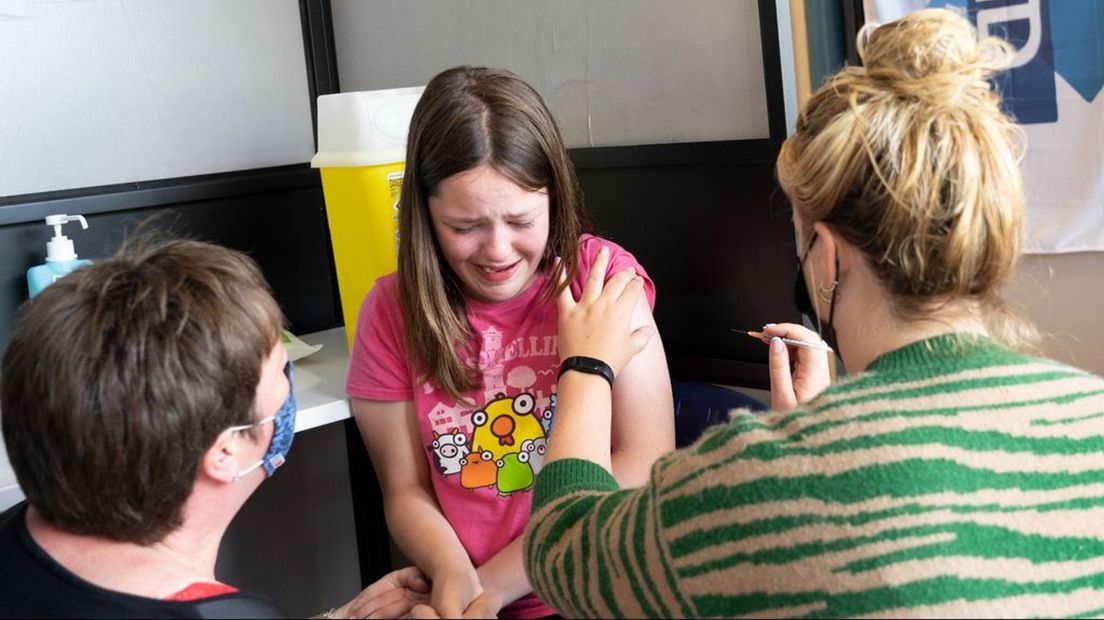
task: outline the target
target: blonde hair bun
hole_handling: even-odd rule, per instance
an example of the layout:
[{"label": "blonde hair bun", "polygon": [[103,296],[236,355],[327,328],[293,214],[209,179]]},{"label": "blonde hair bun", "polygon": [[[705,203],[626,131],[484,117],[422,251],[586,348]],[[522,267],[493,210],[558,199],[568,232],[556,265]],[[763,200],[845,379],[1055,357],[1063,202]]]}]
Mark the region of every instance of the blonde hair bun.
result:
[{"label": "blonde hair bun", "polygon": [[806,228],[823,221],[862,252],[903,318],[923,318],[950,301],[967,300],[986,308],[993,317],[1001,313],[1000,290],[1013,271],[1022,236],[1024,192],[1018,165],[1024,144],[1021,130],[1000,108],[999,96],[987,79],[1012,61],[1012,47],[991,36],[978,42],[974,27],[960,15],[944,8],[913,12],[890,24],[864,27],[857,40],[864,66],[842,68],[811,96],[798,120],[794,134],[781,147],[776,168],[780,184]]},{"label": "blonde hair bun", "polygon": [[962,102],[964,97],[976,98],[990,92],[988,78],[1011,65],[1015,50],[1010,44],[996,37],[987,37],[979,41],[975,29],[966,20],[947,10],[926,9],[917,11],[898,21],[883,27],[873,23],[865,25],[859,32],[857,44],[871,87],[884,87],[898,95],[922,100],[926,103],[948,104]]}]

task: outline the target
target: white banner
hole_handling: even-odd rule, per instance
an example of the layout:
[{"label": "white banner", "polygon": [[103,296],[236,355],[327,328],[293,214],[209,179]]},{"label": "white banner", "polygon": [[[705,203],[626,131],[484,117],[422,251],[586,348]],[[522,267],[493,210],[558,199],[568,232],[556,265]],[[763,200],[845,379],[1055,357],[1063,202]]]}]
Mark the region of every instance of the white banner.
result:
[{"label": "white banner", "polygon": [[1026,253],[1050,253],[1104,251],[1104,96],[1100,96],[1104,79],[1104,2],[1097,0],[863,0],[867,22],[890,22],[913,10],[928,7],[944,7],[964,13],[978,28],[980,36],[997,35],[1011,42],[1018,50],[1012,68],[995,78],[1006,108],[1022,125],[1029,141],[1023,168],[1028,197]]}]

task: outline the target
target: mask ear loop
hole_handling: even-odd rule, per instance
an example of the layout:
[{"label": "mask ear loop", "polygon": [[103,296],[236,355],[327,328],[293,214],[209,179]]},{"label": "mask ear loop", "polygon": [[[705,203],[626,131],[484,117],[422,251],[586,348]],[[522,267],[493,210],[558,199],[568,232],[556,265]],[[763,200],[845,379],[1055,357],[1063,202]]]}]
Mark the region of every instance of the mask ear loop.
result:
[{"label": "mask ear loop", "polygon": [[[819,287],[816,282],[815,267],[810,270],[810,279],[820,301],[829,303],[829,311],[828,324],[834,331],[834,317],[835,303],[839,286],[839,259],[837,250],[834,257],[835,271],[835,277],[831,285],[824,287]],[[837,333],[836,340],[836,352],[828,353],[830,383],[835,384],[838,375],[837,362],[837,357],[839,345]],[[818,335],[823,342],[824,339],[820,312],[814,312]],[[805,257],[807,258],[818,235],[814,232],[806,251]],[[830,297],[826,297],[830,290]]]},{"label": "mask ear loop", "polygon": [[837,358],[840,354],[840,346],[839,335],[834,326],[834,317],[835,303],[838,295],[839,285],[839,276],[840,272],[838,248],[834,255],[835,275],[831,288],[831,297],[829,303],[829,310],[828,323],[835,336],[835,351],[829,353],[829,367],[830,381],[834,384],[837,378]]},{"label": "mask ear loop", "polygon": [[[803,257],[801,260],[802,270],[805,261],[809,258],[810,252],[818,237],[818,233],[814,231],[808,243]],[[813,309],[813,314],[817,324],[817,332],[819,337],[823,340],[823,333],[820,316],[821,313],[817,312],[814,304]],[[812,282],[813,290],[818,292],[818,298],[819,296],[820,289],[817,285],[815,272],[815,268],[808,272]]]},{"label": "mask ear loop", "polygon": [[[234,426],[225,429],[222,433],[232,433],[244,431],[275,420],[275,414],[249,424]],[[236,482],[263,465],[264,461],[263,458],[244,469],[237,471],[233,474],[232,482]]]},{"label": "mask ear loop", "polygon": [[[824,341],[822,326],[819,312],[813,312],[816,322],[817,333],[821,340]],[[809,273],[814,291],[819,291],[816,280],[815,269],[811,269]]]}]

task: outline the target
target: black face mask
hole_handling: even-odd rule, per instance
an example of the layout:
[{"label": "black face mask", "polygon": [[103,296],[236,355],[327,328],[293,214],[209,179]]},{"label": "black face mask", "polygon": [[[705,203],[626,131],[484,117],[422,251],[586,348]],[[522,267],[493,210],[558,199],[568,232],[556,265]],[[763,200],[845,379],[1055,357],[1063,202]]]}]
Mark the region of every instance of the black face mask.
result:
[{"label": "black face mask", "polygon": [[837,280],[833,283],[829,309],[829,315],[826,323],[821,321],[816,311],[815,305],[810,297],[803,273],[803,264],[818,236],[815,231],[811,236],[803,255],[797,258],[798,265],[795,283],[794,301],[799,312],[809,317],[811,321],[815,323],[822,339],[838,354],[839,350],[837,339],[832,323],[834,318],[834,309],[838,286],[839,261],[837,255],[835,261]]}]

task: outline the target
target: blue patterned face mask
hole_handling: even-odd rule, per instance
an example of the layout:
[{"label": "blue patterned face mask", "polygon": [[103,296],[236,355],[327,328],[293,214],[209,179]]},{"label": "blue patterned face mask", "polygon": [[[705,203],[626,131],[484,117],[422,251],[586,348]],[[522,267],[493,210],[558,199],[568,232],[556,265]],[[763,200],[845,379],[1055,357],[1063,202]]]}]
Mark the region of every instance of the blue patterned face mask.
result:
[{"label": "blue patterned face mask", "polygon": [[288,379],[289,389],[287,398],[275,415],[270,416],[251,424],[232,427],[226,430],[234,432],[249,429],[273,421],[275,426],[271,443],[267,451],[261,460],[236,473],[234,479],[239,479],[256,469],[263,466],[267,477],[271,477],[277,468],[283,464],[293,441],[297,408],[294,393],[293,379],[294,373],[290,359],[285,368],[285,373]]}]

